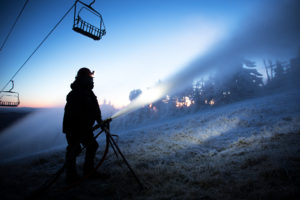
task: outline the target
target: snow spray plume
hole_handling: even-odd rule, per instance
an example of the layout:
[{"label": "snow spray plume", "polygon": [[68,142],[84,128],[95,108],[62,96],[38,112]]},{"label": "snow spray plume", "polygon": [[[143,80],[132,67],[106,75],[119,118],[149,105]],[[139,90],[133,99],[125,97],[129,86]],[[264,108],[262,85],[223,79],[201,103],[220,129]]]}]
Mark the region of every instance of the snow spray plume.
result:
[{"label": "snow spray plume", "polygon": [[[67,144],[65,134],[62,134],[62,124],[64,112],[64,108],[46,108],[44,109],[37,109],[23,118],[17,121],[16,123],[0,132],[0,163],[20,158],[24,158],[28,156],[36,156],[42,153],[46,154],[51,151],[55,151],[60,150],[65,148]],[[102,111],[103,116],[107,116],[111,114],[107,112],[108,110],[104,108]],[[111,119],[105,120],[105,125],[109,126]],[[16,108],[15,112],[22,111],[22,108]],[[14,114],[9,112],[8,112],[7,117]]]},{"label": "snow spray plume", "polygon": [[[268,1],[256,8],[252,15],[247,17],[238,24],[235,31],[232,32],[231,37],[217,44],[204,55],[201,56],[182,70],[150,89],[144,92],[133,101],[126,107],[113,115],[112,118],[115,118],[138,109],[148,104],[153,103],[168,94],[170,95],[185,89],[188,84],[194,79],[204,75],[212,71],[221,71],[225,77],[233,73],[236,65],[241,63],[245,57],[252,57],[257,58],[275,56],[287,56],[291,50],[296,50],[300,42],[300,15],[298,11],[300,3],[296,0],[278,1],[272,4]],[[263,17],[259,14],[263,12]]]},{"label": "snow spray plume", "polygon": [[0,162],[7,160],[25,157],[30,155],[37,154],[44,152],[61,148],[65,148],[66,142],[64,134],[61,133],[61,122],[63,118],[63,108],[52,108],[50,109],[43,109],[33,112],[27,116],[20,120],[12,126],[8,128],[1,132],[0,137]]}]

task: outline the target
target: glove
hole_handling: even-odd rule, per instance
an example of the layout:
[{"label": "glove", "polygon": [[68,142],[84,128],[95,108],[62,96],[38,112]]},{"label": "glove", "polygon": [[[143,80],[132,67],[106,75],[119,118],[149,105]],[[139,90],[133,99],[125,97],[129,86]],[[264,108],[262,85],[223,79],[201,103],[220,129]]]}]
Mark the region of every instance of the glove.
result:
[{"label": "glove", "polygon": [[110,127],[110,123],[112,120],[113,119],[109,118],[105,120],[102,120],[100,126],[102,130],[108,129],[109,131]]}]

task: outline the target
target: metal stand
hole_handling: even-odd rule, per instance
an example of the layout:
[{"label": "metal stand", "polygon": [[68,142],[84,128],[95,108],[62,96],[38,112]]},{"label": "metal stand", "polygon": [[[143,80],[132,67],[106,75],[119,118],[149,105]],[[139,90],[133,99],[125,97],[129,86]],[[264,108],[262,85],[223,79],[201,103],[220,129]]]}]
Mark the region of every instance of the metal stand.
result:
[{"label": "metal stand", "polygon": [[119,147],[112,136],[112,135],[109,130],[109,127],[104,127],[103,129],[105,132],[107,137],[109,137],[109,143],[111,144],[112,148],[113,149],[116,156],[118,159],[118,153],[121,156],[124,162],[139,185],[141,189],[144,189],[144,186],[143,185],[135,173],[125,157],[121,151]]}]

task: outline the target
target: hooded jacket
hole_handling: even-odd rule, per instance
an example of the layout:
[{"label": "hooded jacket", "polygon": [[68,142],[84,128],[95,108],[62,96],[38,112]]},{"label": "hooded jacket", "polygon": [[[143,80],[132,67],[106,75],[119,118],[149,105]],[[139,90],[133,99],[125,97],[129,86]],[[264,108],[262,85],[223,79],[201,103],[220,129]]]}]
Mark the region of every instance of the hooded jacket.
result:
[{"label": "hooded jacket", "polygon": [[101,113],[97,99],[95,95],[92,90],[93,88],[93,82],[92,78],[88,77],[77,77],[75,81],[71,85],[71,90],[67,96],[66,100],[67,102],[65,106],[65,110],[63,122],[63,132],[68,134],[72,133],[81,134],[88,131],[92,131],[93,126],[96,120],[101,122]]}]

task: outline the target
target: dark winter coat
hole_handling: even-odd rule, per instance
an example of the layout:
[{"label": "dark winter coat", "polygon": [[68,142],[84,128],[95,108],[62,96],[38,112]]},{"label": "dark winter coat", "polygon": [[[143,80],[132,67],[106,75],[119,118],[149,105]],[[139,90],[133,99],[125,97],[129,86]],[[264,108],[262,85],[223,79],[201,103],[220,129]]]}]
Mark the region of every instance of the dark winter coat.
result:
[{"label": "dark winter coat", "polygon": [[67,102],[65,106],[65,110],[63,122],[63,132],[68,134],[73,133],[79,134],[81,133],[90,132],[96,120],[101,122],[101,113],[97,99],[95,95],[92,90],[93,88],[93,82],[92,78],[88,77],[89,78],[77,78],[71,85],[72,91],[68,94],[66,98]]}]

